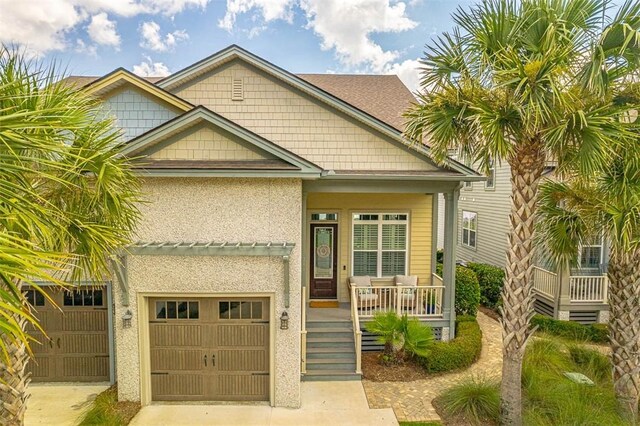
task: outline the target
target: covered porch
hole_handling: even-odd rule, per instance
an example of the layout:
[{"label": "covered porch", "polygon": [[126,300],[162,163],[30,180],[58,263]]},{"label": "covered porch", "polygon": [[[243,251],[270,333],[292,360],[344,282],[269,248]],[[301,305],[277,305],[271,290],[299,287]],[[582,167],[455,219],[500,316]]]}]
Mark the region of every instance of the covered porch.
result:
[{"label": "covered porch", "polygon": [[539,313],[561,320],[570,320],[585,324],[608,322],[609,317],[608,296],[609,281],[606,274],[590,272],[586,275],[583,271],[564,268],[556,272],[550,271],[541,267],[535,267],[533,291],[536,299],[534,303],[535,310]]}]

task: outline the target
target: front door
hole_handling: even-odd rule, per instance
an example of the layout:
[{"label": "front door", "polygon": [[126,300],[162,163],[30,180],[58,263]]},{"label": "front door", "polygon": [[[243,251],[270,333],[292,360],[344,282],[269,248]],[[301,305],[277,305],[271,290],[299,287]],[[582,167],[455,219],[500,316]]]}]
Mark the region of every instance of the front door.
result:
[{"label": "front door", "polygon": [[337,253],[337,236],[338,224],[312,224],[310,233],[311,237],[310,252],[310,297],[316,299],[337,299],[337,274],[338,270]]}]

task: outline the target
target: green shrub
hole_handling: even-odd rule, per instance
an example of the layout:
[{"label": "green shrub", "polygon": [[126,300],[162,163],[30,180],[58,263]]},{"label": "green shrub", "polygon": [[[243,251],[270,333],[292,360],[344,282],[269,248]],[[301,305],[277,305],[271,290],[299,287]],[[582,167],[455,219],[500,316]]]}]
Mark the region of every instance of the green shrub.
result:
[{"label": "green shrub", "polygon": [[502,299],[501,295],[504,283],[505,275],[503,269],[488,264],[476,263],[468,263],[467,267],[476,273],[480,288],[480,304],[491,309],[497,309],[501,304]]},{"label": "green shrub", "polygon": [[456,271],[455,296],[455,310],[457,315],[476,315],[480,301],[480,288],[478,279],[473,271],[463,266],[457,266]]},{"label": "green shrub", "polygon": [[486,424],[487,422],[498,423],[500,414],[500,391],[498,383],[490,380],[478,378],[470,378],[462,382],[447,390],[439,397],[439,401],[443,409],[448,416],[461,416],[467,421],[477,425]]},{"label": "green shrub", "polygon": [[606,325],[602,324],[596,324],[585,326],[573,321],[565,321],[557,320],[541,315],[535,315],[532,320],[532,325],[537,326],[539,331],[551,334],[557,336],[574,340],[583,341],[588,341],[598,343],[608,343],[608,330]]},{"label": "green shrub", "polygon": [[472,364],[479,358],[482,347],[482,333],[476,319],[471,316],[459,316],[456,322],[456,337],[452,340],[447,342],[439,341],[432,344],[429,356],[418,358],[421,365],[428,371],[433,373],[444,372],[466,368]]},{"label": "green shrub", "polygon": [[416,318],[409,319],[406,314],[401,317],[391,310],[386,312],[378,312],[374,315],[373,320],[365,324],[365,330],[378,336],[377,341],[385,346],[384,356],[381,361],[392,363],[402,362],[406,357],[421,356],[428,356],[430,348],[434,341],[433,331],[430,326],[423,324]]}]

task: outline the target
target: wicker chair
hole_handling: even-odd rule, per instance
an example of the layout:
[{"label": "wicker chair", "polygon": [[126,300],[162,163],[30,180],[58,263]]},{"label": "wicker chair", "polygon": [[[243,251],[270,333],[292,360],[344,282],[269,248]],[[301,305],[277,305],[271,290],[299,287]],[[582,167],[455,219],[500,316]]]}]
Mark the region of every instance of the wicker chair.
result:
[{"label": "wicker chair", "polygon": [[355,286],[358,306],[357,304],[358,309],[363,309],[361,308],[370,309],[379,306],[379,295],[374,292],[372,287],[371,278],[368,276],[354,276],[349,278],[349,283],[350,289]]}]

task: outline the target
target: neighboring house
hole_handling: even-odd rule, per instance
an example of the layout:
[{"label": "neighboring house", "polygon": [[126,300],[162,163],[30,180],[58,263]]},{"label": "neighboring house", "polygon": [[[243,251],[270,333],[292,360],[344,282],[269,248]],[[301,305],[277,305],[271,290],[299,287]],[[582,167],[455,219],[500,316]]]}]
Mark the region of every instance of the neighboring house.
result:
[{"label": "neighboring house", "polygon": [[[161,80],[142,79],[120,68],[102,78],[77,77],[68,81],[102,100],[124,132],[124,154],[136,159],[145,199],[136,242],[114,258],[114,281],[63,294],[52,292],[66,314],[55,311],[35,294],[30,297],[46,316],[44,325],[53,343],[36,348],[38,364],[31,367],[35,381],[117,381],[119,398],[148,404],[155,401],[268,401],[272,406],[299,407],[301,378],[360,378],[361,321],[378,309],[395,309],[428,322],[442,339],[454,337],[454,264],[458,187],[462,181],[483,179],[471,169],[452,160],[444,168],[433,164],[427,146],[414,146],[402,137],[402,112],[414,98],[396,76],[294,75],[233,45]],[[445,276],[435,276],[437,194],[445,195]],[[420,286],[397,292],[392,284],[395,275],[417,275]],[[349,290],[348,278],[355,275],[373,277],[375,288]],[[341,308],[317,309],[308,306],[309,301]],[[376,298],[375,307],[360,304]]]},{"label": "neighboring house", "polygon": [[[559,271],[542,261],[537,262],[534,276],[535,308],[537,312],[562,319],[570,319],[584,323],[603,322],[608,321],[608,312],[606,266],[608,262],[608,246],[602,239],[587,246],[582,246],[578,255],[579,267],[566,271]],[[485,263],[504,268],[508,243],[507,237],[509,228],[508,217],[510,210],[511,182],[509,165],[505,163],[493,165],[485,182],[470,182],[464,183],[460,192],[458,219],[458,242],[457,257],[459,261]],[[551,163],[545,172],[545,177],[552,177],[554,167]]]}]

